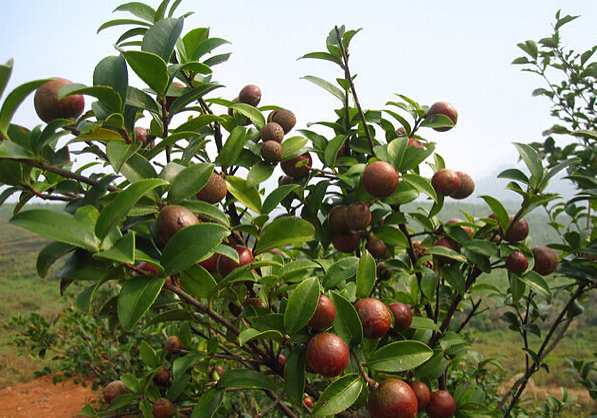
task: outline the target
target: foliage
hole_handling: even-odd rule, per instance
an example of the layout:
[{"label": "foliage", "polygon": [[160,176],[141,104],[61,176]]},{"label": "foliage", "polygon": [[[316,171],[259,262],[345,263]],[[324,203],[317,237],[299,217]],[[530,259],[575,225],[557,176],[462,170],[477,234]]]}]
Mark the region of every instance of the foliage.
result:
[{"label": "foliage", "polygon": [[[582,309],[583,297],[596,285],[592,243],[581,229],[564,233],[565,243],[549,245],[559,251],[560,269],[544,276],[532,269],[509,274],[504,289],[483,281],[483,277],[504,268],[507,255],[518,250],[533,262],[529,240],[507,240],[511,227],[538,207],[561,207],[558,195],[544,192],[551,179],[563,170],[580,170],[587,163],[579,154],[545,166],[540,153],[528,144],[514,144],[527,169],[508,169],[501,174],[524,200],[511,217],[500,200],[482,195],[488,214],[479,218],[463,211],[464,220],[455,224],[440,221],[445,199],[421,172],[425,163],[436,173],[447,165],[424,135],[426,129],[453,129],[456,121],[445,115],[428,113],[429,107],[398,93],[381,111],[361,107],[349,65],[349,44],[359,31],[336,26],[327,37],[324,51],[308,53],[300,58],[326,60],[339,71],[334,83],[309,74],[303,78],[338,98],[337,120],[312,122],[283,141],[282,168],[287,175],[274,184],[275,165],[261,160],[260,129],[277,114],[278,106],[256,106],[213,96],[221,85],[212,79],[213,70],[230,55],[214,53],[228,42],[211,36],[209,28],[196,28],[184,33],[185,16],[174,17],[180,2],[164,0],[156,10],[139,2],[123,4],[115,10],[133,13],[136,19],[116,19],[101,25],[100,30],[132,24],[116,41],[118,55],[106,57],[96,65],[92,86],[73,84],[61,88],[59,98],[81,94],[94,99],[90,110],[75,120],[59,119],[30,130],[10,123],[17,106],[47,80],[29,82],[8,93],[0,110],[0,180],[5,187],[0,202],[15,194],[19,199],[10,222],[52,240],[39,254],[36,267],[42,278],[57,261],[66,259],[60,274],[62,291],[75,281],[85,286],[75,302],[80,309],[98,314],[84,317],[70,311],[68,317],[83,326],[70,347],[77,351],[86,346],[89,332],[100,353],[115,349],[122,355],[103,376],[118,376],[131,392],[118,397],[108,408],[119,414],[152,417],[152,403],[163,396],[174,402],[180,416],[204,417],[249,414],[260,416],[275,408],[275,414],[356,417],[365,416],[366,397],[387,377],[424,381],[432,389],[448,390],[455,398],[458,418],[524,414],[518,404],[532,374],[547,367],[546,358]],[[470,352],[470,343],[462,334],[483,303],[491,306],[496,300],[511,331],[519,334],[526,357],[523,375],[502,395],[489,365],[499,363]],[[331,329],[350,348],[350,362],[342,374],[330,380],[310,371],[306,347],[316,331],[309,326],[322,293],[332,300],[337,312]],[[391,330],[377,340],[363,337],[363,322],[353,303],[365,297],[411,305],[415,315],[410,328],[402,333]],[[360,232],[333,232],[327,218],[333,207],[361,202],[372,215]],[[388,196],[374,197],[362,178],[370,163],[380,160],[399,174],[398,187]],[[196,199],[197,194],[208,187],[214,172],[225,180],[227,196],[215,204]],[[164,234],[159,216],[165,206],[180,205],[174,225],[190,225]],[[40,353],[59,336],[39,317],[39,327]],[[63,210],[26,209],[32,198],[66,202]],[[144,117],[150,120],[150,144],[140,142],[135,129]],[[12,69],[12,62],[0,67],[0,91],[4,90]],[[152,379],[159,368],[168,367],[171,378],[163,386]],[[378,238],[386,250],[374,256],[366,242]],[[568,404],[549,400],[545,414],[556,414]],[[579,211],[567,210],[573,230],[584,216]],[[591,200],[592,186],[582,190],[573,203]],[[107,413],[87,406],[84,416],[103,416]],[[156,338],[169,337],[176,337],[162,348],[156,348]],[[144,84],[140,89],[129,84],[130,71]],[[356,241],[355,249],[337,243],[348,236]],[[312,410],[302,404],[306,395],[317,401]],[[439,238],[452,242],[450,249],[437,243]],[[430,205],[406,205],[425,198]],[[218,268],[207,265],[216,253]],[[539,336],[538,346],[532,346],[530,335]],[[554,294],[566,300],[556,307]],[[131,358],[122,353],[131,346]],[[85,359],[97,366],[97,357]],[[411,137],[421,146],[408,145]]]}]

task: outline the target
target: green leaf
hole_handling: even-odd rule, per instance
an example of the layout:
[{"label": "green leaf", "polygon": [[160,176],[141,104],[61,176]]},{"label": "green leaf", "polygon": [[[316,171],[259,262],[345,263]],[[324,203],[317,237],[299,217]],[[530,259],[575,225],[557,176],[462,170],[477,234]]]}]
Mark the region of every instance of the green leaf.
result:
[{"label": "green leaf", "polygon": [[464,243],[464,248],[472,252],[490,257],[499,257],[499,249],[497,245],[492,242],[481,240],[474,239]]},{"label": "green leaf", "polygon": [[160,97],[164,96],[169,80],[166,62],[159,56],[155,54],[147,52],[134,50],[128,51],[120,50],[128,63],[133,70],[139,77],[143,81]]},{"label": "green leaf", "polygon": [[230,226],[230,220],[226,214],[225,214],[216,206],[206,202],[194,200],[182,202],[182,206],[186,207],[196,214],[200,214],[201,216],[222,224],[226,226]]},{"label": "green leaf", "polygon": [[113,229],[119,224],[121,220],[125,218],[129,211],[132,209],[139,199],[149,191],[159,186],[169,184],[165,181],[160,179],[141,180],[132,184],[126,189],[118,194],[102,211],[99,217],[96,225],[95,232],[98,238],[103,241]]},{"label": "green leaf", "polygon": [[397,138],[393,140],[389,143],[387,147],[388,161],[393,167],[398,168],[401,166],[404,155],[407,148],[408,140],[405,136],[401,138]]},{"label": "green leaf", "polygon": [[358,374],[348,374],[337,379],[324,390],[313,412],[313,416],[332,416],[346,410],[356,402],[363,388],[363,384]]},{"label": "green leaf", "polygon": [[342,62],[340,58],[327,52],[311,52],[313,53],[308,53],[298,58],[299,59],[307,59],[305,58],[318,59],[325,60],[336,63],[337,65],[342,66]]},{"label": "green leaf", "polygon": [[[205,95],[205,94],[223,86],[218,84],[206,84],[192,89],[188,91],[176,98],[170,107],[169,114],[175,114],[187,104],[197,100]],[[179,71],[185,69],[189,69],[194,72],[204,74],[212,72],[210,68],[199,63],[188,63],[179,67]]]},{"label": "green leaf", "polygon": [[193,50],[189,57],[190,60],[196,61],[206,54],[223,45],[231,43],[225,39],[217,38],[208,38],[199,43]]},{"label": "green leaf", "polygon": [[198,299],[211,297],[211,292],[217,288],[217,283],[211,274],[201,266],[199,264],[195,264],[185,270],[181,274],[181,287],[194,297]]},{"label": "green leaf", "polygon": [[239,177],[233,176],[227,176],[226,181],[229,192],[240,202],[248,208],[259,214],[261,210],[261,200],[260,195],[256,188],[252,187],[248,187],[245,180]]},{"label": "green leaf", "polygon": [[280,186],[267,195],[263,203],[262,209],[261,213],[268,214],[277,207],[278,204],[290,193],[300,187],[299,185],[295,184],[289,184]]},{"label": "green leaf", "polygon": [[413,173],[404,173],[402,176],[403,180],[413,185],[416,189],[430,197],[436,202],[438,201],[437,195],[429,180],[423,177]]},{"label": "green leaf", "polygon": [[98,28],[97,33],[107,28],[122,25],[135,25],[150,26],[150,24],[146,22],[138,20],[128,19],[116,19],[104,23]]},{"label": "green leaf", "polygon": [[108,250],[94,254],[94,257],[117,261],[123,263],[127,263],[134,264],[135,260],[135,231],[130,231],[130,233],[126,234],[115,243],[113,247]]},{"label": "green leaf", "polygon": [[268,376],[254,370],[238,369],[234,369],[232,370],[227,370],[225,374],[220,379],[218,382],[218,387],[223,388],[230,388],[263,389],[269,390],[275,392],[279,389],[274,381]]},{"label": "green leaf", "polygon": [[260,184],[269,178],[270,178],[274,171],[275,167],[276,166],[263,161],[260,161],[252,166],[247,175],[247,187],[254,187]]},{"label": "green leaf", "polygon": [[299,218],[289,217],[282,217],[265,226],[261,237],[256,247],[255,252],[260,253],[272,248],[280,248],[287,245],[300,244],[313,240],[315,233],[315,228],[309,222]]},{"label": "green leaf", "polygon": [[114,169],[115,173],[119,173],[124,163],[136,153],[142,145],[141,142],[136,141],[131,144],[127,144],[123,142],[117,141],[109,141],[106,146],[106,152],[108,160]]},{"label": "green leaf", "polygon": [[331,293],[331,298],[336,308],[336,317],[333,324],[335,332],[346,342],[349,347],[353,347],[359,344],[363,338],[363,328],[359,317],[352,303],[351,303],[337,292],[333,291]]},{"label": "green leaf", "polygon": [[105,143],[114,142],[125,142],[125,140],[121,134],[111,129],[108,129],[99,127],[88,133],[81,134],[74,138],[71,142],[86,142],[97,141]]},{"label": "green leaf", "polygon": [[52,79],[45,79],[28,82],[19,86],[10,92],[7,96],[0,110],[0,136],[8,138],[7,132],[14,114],[20,105],[27,97],[31,93],[39,87]]},{"label": "green leaf", "polygon": [[207,352],[201,352],[195,351],[178,358],[174,360],[172,369],[173,371],[173,378],[175,381],[182,377],[185,372],[196,363],[205,358]]},{"label": "green leaf", "polygon": [[346,101],[346,97],[343,91],[334,85],[325,80],[318,77],[308,75],[303,77],[302,78],[307,80],[324,89],[339,99],[344,103]]},{"label": "green leaf", "polygon": [[224,399],[224,396],[226,392],[225,390],[220,390],[216,388],[211,388],[200,397],[192,413],[191,418],[211,418],[215,413],[220,406]]},{"label": "green leaf", "polygon": [[265,124],[265,119],[261,112],[257,109],[249,104],[241,103],[231,103],[229,107],[250,119],[252,123],[256,125],[259,128]]},{"label": "green leaf", "polygon": [[395,247],[396,248],[403,249],[408,248],[408,240],[406,236],[396,226],[390,225],[383,225],[375,230],[375,236],[382,240],[387,244]]},{"label": "green leaf", "polygon": [[7,140],[0,140],[0,158],[11,159],[29,159],[34,157],[33,153],[32,153],[15,142]]},{"label": "green leaf", "polygon": [[171,183],[167,199],[169,204],[176,204],[190,197],[194,196],[206,185],[210,178],[213,171],[213,164],[205,163],[199,163],[185,168],[175,176]]},{"label": "green leaf", "polygon": [[458,265],[451,265],[444,267],[442,271],[444,279],[449,283],[451,287],[455,289],[459,294],[463,296],[466,291],[466,280],[463,274]]},{"label": "green leaf", "polygon": [[300,283],[289,297],[288,302],[284,316],[284,326],[288,334],[294,334],[305,326],[309,321],[315,312],[319,297],[319,281],[315,278],[311,278]]},{"label": "green leaf", "polygon": [[233,129],[223,146],[217,157],[216,161],[221,167],[226,168],[230,167],[235,164],[241,154],[246,141],[246,128],[240,126]]},{"label": "green leaf", "polygon": [[156,300],[165,282],[165,278],[142,276],[134,277],[125,282],[120,291],[117,302],[117,307],[118,317],[121,324],[126,330],[130,330],[142,317]]},{"label": "green leaf", "polygon": [[487,195],[482,195],[484,196],[480,196],[488,205],[492,211],[495,216],[502,231],[506,231],[509,226],[509,216],[507,211],[501,203],[496,199],[492,197]]},{"label": "green leaf", "polygon": [[371,355],[367,363],[371,369],[390,373],[395,372],[400,372],[413,369],[418,366],[424,363],[431,358],[433,354],[433,350],[423,343],[418,341],[412,341],[408,340],[390,343],[380,348]]},{"label": "green leaf", "polygon": [[114,9],[114,12],[119,11],[127,11],[140,18],[145,20],[149,22],[153,22],[155,12],[153,8],[143,3],[137,2],[131,2],[120,5]]},{"label": "green leaf", "polygon": [[283,341],[284,337],[280,332],[276,330],[272,330],[260,331],[256,329],[250,328],[242,331],[239,336],[239,342],[240,346],[244,346],[248,342],[254,340],[273,340],[279,342]]},{"label": "green leaf", "polygon": [[373,288],[376,278],[376,264],[375,260],[367,250],[365,250],[358,265],[356,275],[356,294],[357,298],[363,298],[368,296]]},{"label": "green leaf", "polygon": [[541,294],[547,297],[551,297],[551,292],[548,284],[543,276],[532,270],[529,270],[519,278],[532,289]]},{"label": "green leaf", "polygon": [[183,29],[184,19],[165,18],[157,22],[148,29],[143,39],[141,50],[147,52],[155,54],[160,57],[166,62],[169,62],[171,56],[175,45]]},{"label": "green leaf", "polygon": [[67,254],[75,248],[71,245],[60,242],[52,242],[47,245],[39,252],[36,263],[36,267],[38,274],[41,278],[45,278],[51,266],[62,257]]},{"label": "green leaf", "polygon": [[62,87],[59,92],[58,99],[61,100],[67,96],[76,94],[85,95],[97,98],[103,105],[113,112],[117,113],[122,110],[122,103],[120,94],[111,87],[105,86],[97,86],[87,87],[81,84],[68,84]]},{"label": "green leaf", "polygon": [[412,318],[412,322],[410,326],[410,328],[414,329],[431,330],[439,331],[439,327],[432,319],[423,317],[413,316]]},{"label": "green leaf", "polygon": [[535,178],[535,182],[534,184],[531,177],[531,184],[534,188],[538,183],[542,181],[544,174],[544,169],[540,158],[536,151],[529,145],[520,143],[514,143],[514,145],[517,149],[521,158],[525,163],[531,174]]},{"label": "green leaf", "polygon": [[347,257],[337,261],[328,268],[321,283],[325,289],[330,289],[338,285],[339,283],[352,277],[356,274],[357,265],[360,261],[357,257]]},{"label": "green leaf", "polygon": [[6,64],[2,65],[0,65],[0,99],[1,99],[12,73],[13,65],[14,61],[11,58]]},{"label": "green leaf", "polygon": [[141,109],[145,109],[154,114],[159,115],[161,111],[153,97],[141,90],[131,86],[128,88],[126,100],[127,105]]},{"label": "green leaf", "polygon": [[324,158],[325,164],[329,167],[333,167],[336,165],[336,161],[338,152],[341,148],[345,142],[347,138],[345,135],[338,135],[329,142],[325,149]]},{"label": "green leaf", "polygon": [[91,252],[96,252],[99,247],[99,241],[91,229],[71,216],[57,211],[42,209],[35,209],[21,212],[14,216],[9,222],[13,224],[29,230],[39,235],[47,237],[56,241],[82,248]]},{"label": "green leaf", "polygon": [[180,230],[167,242],[162,253],[161,263],[164,268],[164,275],[173,275],[188,268],[192,265],[205,259],[211,255],[224,238],[230,234],[229,230],[221,225],[208,223],[203,223],[186,227]]},{"label": "green leaf", "polygon": [[293,136],[282,141],[283,153],[282,162],[295,157],[302,154],[304,152],[303,147],[308,143],[308,139],[300,136]]},{"label": "green leaf", "polygon": [[161,366],[161,364],[158,360],[155,352],[151,346],[147,342],[143,340],[139,347],[139,353],[142,360],[151,368],[157,368]]},{"label": "green leaf", "polygon": [[285,390],[291,400],[297,404],[302,404],[305,385],[305,378],[306,356],[304,346],[296,345],[289,354],[284,369]]}]

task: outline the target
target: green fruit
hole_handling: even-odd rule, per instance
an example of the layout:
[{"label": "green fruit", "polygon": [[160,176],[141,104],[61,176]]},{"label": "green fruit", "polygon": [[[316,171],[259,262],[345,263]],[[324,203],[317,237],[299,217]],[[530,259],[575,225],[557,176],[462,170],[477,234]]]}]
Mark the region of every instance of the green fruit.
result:
[{"label": "green fruit", "polygon": [[362,176],[362,182],[364,187],[368,193],[375,197],[382,198],[389,196],[395,192],[399,183],[399,176],[395,168],[389,163],[382,161],[377,161],[368,165],[365,169]]},{"label": "green fruit", "polygon": [[337,335],[329,333],[321,333],[314,336],[308,343],[306,351],[307,363],[315,373],[328,377],[333,377],[342,373],[347,366],[349,361],[350,355],[348,347],[344,341]]},{"label": "green fruit", "polygon": [[57,78],[44,84],[38,88],[34,96],[34,106],[37,114],[42,121],[48,123],[56,119],[69,119],[74,120],[82,114],[85,104],[83,95],[73,95],[65,97],[61,100],[57,100],[61,88],[73,82],[62,78]]},{"label": "green fruit", "polygon": [[372,418],[416,418],[418,411],[418,403],[417,398],[412,388],[405,382],[398,379],[390,378],[381,383],[378,387],[370,392],[367,404],[367,410]]},{"label": "green fruit", "polygon": [[201,223],[195,214],[185,207],[176,205],[168,205],[161,209],[156,221],[156,231],[159,238],[162,243],[165,244],[180,230],[185,227]]},{"label": "green fruit", "polygon": [[210,178],[205,186],[198,192],[196,196],[199,200],[214,204],[221,202],[226,196],[228,191],[226,182],[224,178],[220,175],[214,172],[213,171]]}]

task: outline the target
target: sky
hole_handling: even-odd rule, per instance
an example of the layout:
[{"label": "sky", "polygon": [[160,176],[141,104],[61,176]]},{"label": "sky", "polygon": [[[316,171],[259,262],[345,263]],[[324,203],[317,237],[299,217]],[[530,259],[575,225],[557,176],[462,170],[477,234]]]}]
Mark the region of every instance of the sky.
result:
[{"label": "sky", "polygon": [[[214,78],[227,86],[214,94],[231,100],[245,84],[257,84],[263,92],[262,105],[275,104],[291,109],[297,116],[297,128],[305,128],[308,122],[334,119],[333,110],[340,102],[322,89],[301,78],[308,74],[331,80],[342,75],[334,64],[315,60],[296,60],[305,53],[325,50],[326,35],[336,25],[344,25],[349,29],[363,28],[351,43],[351,67],[360,101],[364,109],[380,109],[399,92],[425,105],[448,100],[459,112],[458,125],[449,132],[421,131],[422,136],[437,143],[436,151],[445,159],[447,167],[468,173],[475,179],[484,178],[516,163],[518,154],[510,143],[540,141],[542,131],[553,125],[547,100],[530,96],[533,89],[544,86],[540,77],[523,72],[510,62],[524,53],[515,45],[522,41],[549,36],[556,11],[561,8],[563,13],[582,16],[562,29],[564,43],[579,52],[597,44],[597,2],[593,0],[553,0],[451,1],[340,1],[336,0],[287,2],[264,0],[219,0],[215,1],[183,0],[176,15],[189,11],[196,12],[186,20],[183,33],[196,27],[211,27],[211,36],[227,39],[232,44],[221,48],[221,52],[232,52],[231,60],[214,68]],[[13,75],[7,91],[27,81],[50,77],[61,77],[90,86],[94,67],[104,56],[116,54],[113,44],[121,33],[130,27],[121,26],[96,33],[98,27],[107,20],[131,17],[127,13],[111,11],[125,1],[99,0],[3,1],[3,22],[0,26],[0,62],[15,59]],[[29,126],[40,124],[29,98],[18,112],[13,122]],[[152,7],[157,7],[159,1],[149,1]],[[323,130],[330,139],[333,132]]]}]

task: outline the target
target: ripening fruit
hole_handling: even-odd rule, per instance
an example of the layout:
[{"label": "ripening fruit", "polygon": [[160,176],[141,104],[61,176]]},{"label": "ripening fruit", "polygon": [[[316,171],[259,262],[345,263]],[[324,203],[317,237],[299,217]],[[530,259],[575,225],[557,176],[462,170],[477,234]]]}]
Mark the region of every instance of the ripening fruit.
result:
[{"label": "ripening fruit", "polygon": [[382,198],[389,196],[395,192],[398,186],[399,180],[399,176],[395,168],[389,163],[382,161],[375,161],[367,166],[364,171],[362,177],[362,182],[364,187],[368,193],[375,197]]},{"label": "ripening fruit", "polygon": [[154,402],[153,407],[153,412],[154,418],[172,418],[175,414],[175,409],[174,405],[171,401],[166,398],[159,398]]},{"label": "ripening fruit", "polygon": [[284,109],[277,109],[273,111],[268,115],[267,122],[275,122],[279,124],[283,129],[285,135],[292,130],[296,123],[296,118],[294,114],[290,110]]},{"label": "ripening fruit", "polygon": [[460,186],[456,192],[450,195],[453,199],[461,200],[468,197],[474,192],[475,186],[474,182],[470,176],[470,175],[460,171],[455,172],[459,178],[460,182]]},{"label": "ripening fruit", "polygon": [[274,141],[280,143],[282,142],[284,135],[284,131],[281,125],[275,122],[268,122],[261,128],[260,133],[260,137],[264,142],[269,141]]},{"label": "ripening fruit", "polygon": [[223,278],[229,274],[235,269],[253,262],[254,258],[252,251],[248,248],[244,246],[240,245],[234,245],[231,247],[236,250],[239,256],[239,261],[238,263],[232,259],[223,255],[219,255],[217,263],[217,270]]},{"label": "ripening fruit", "polygon": [[166,385],[170,380],[170,374],[167,368],[163,367],[161,367],[155,374],[153,380],[156,384],[161,385]]},{"label": "ripening fruit", "polygon": [[64,86],[72,83],[71,81],[61,78],[57,78],[44,84],[38,88],[34,96],[34,106],[37,114],[42,121],[48,123],[56,119],[69,119],[74,120],[82,114],[85,105],[83,95],[73,95],[65,97],[61,100],[58,100],[59,91]]},{"label": "ripening fruit", "polygon": [[363,230],[367,228],[371,222],[372,216],[369,207],[366,203],[360,202],[355,202],[349,206],[346,212],[346,223],[349,229],[355,231]]},{"label": "ripening fruit", "polygon": [[156,230],[158,237],[163,244],[165,244],[180,230],[185,227],[198,224],[201,222],[194,213],[185,207],[177,205],[167,205],[161,209],[156,220]]},{"label": "ripening fruit", "polygon": [[[446,236],[444,236],[435,241],[433,245],[436,246],[442,246],[446,248],[450,249],[456,252],[460,252],[460,246],[457,242],[450,238]],[[438,255],[434,255],[438,262],[443,263],[448,263],[454,261],[448,257]]]},{"label": "ripening fruit", "polygon": [[278,363],[283,367],[285,366],[287,359],[286,355],[280,354],[278,356]]},{"label": "ripening fruit", "polygon": [[400,126],[400,127],[395,130],[397,131],[395,131],[398,136],[406,136],[407,134],[407,133],[406,129],[402,126]]},{"label": "ripening fruit", "polygon": [[309,397],[305,397],[303,401],[304,405],[308,407],[312,407],[314,404],[314,403],[313,399]]},{"label": "ripening fruit", "polygon": [[248,306],[252,306],[255,308],[267,308],[267,306],[263,300],[258,297],[246,297],[243,303],[243,305]]},{"label": "ripening fruit", "polygon": [[405,382],[398,379],[390,378],[381,383],[378,387],[370,392],[367,404],[367,409],[372,418],[415,418],[418,412],[418,402],[414,390]]},{"label": "ripening fruit", "polygon": [[533,270],[542,275],[547,275],[553,273],[557,269],[558,263],[558,259],[557,255],[554,250],[546,246],[538,246],[532,249],[534,257],[534,265]]},{"label": "ripening fruit", "polygon": [[[456,110],[450,103],[446,102],[436,102],[429,108],[427,112],[426,117],[430,117],[437,114],[442,114],[449,117],[456,126],[458,118],[458,114]],[[439,128],[433,128],[434,130],[442,132],[452,129],[452,127],[443,127]]]},{"label": "ripening fruit", "polygon": [[373,257],[380,259],[385,259],[389,257],[386,244],[380,239],[376,237],[369,237],[367,241],[366,248]]},{"label": "ripening fruit", "polygon": [[134,128],[134,137],[135,141],[141,142],[141,147],[144,148],[148,146],[148,144],[151,148],[153,146],[153,142],[152,138],[156,137],[152,137],[149,130],[145,128],[139,126]]},{"label": "ripening fruit", "polygon": [[508,271],[516,274],[520,274],[526,271],[529,265],[528,260],[524,254],[518,251],[513,251],[515,252],[510,253],[507,258],[505,263]]},{"label": "ripening fruit", "polygon": [[277,163],[281,161],[283,154],[283,148],[281,144],[277,142],[272,140],[268,140],[262,144],[260,149],[260,153],[264,161],[271,163]]},{"label": "ripening fruit", "polygon": [[117,397],[130,392],[130,390],[119,380],[110,382],[104,389],[103,392],[103,397],[105,401],[109,404]]},{"label": "ripening fruit", "polygon": [[203,267],[210,273],[212,274],[217,271],[217,261],[219,257],[219,253],[214,253],[208,258],[198,263]]},{"label": "ripening fruit", "polygon": [[410,385],[414,392],[417,398],[418,406],[418,412],[425,410],[428,405],[430,401],[431,393],[429,387],[425,383],[418,381],[413,381]]},{"label": "ripening fruit", "polygon": [[337,232],[345,232],[349,230],[349,229],[346,223],[346,213],[349,207],[345,205],[337,205],[332,208],[328,214],[328,223],[331,230]]},{"label": "ripening fruit", "polygon": [[514,215],[510,215],[510,225],[506,232],[505,237],[506,241],[517,242],[522,241],[528,236],[529,232],[529,226],[526,220],[522,218],[518,219],[515,223],[511,223],[514,219]]},{"label": "ripening fruit", "polygon": [[168,354],[172,355],[173,354],[180,350],[184,349],[184,346],[181,339],[177,336],[173,335],[175,336],[169,336],[166,340],[164,344],[164,348]]},{"label": "ripening fruit", "polygon": [[206,184],[196,195],[197,199],[203,201],[213,204],[215,204],[221,201],[225,198],[228,191],[226,182],[224,178],[218,173],[212,172],[210,178]]},{"label": "ripening fruit", "polygon": [[387,333],[391,326],[392,319],[391,314],[388,308],[384,303],[377,299],[371,298],[366,298],[358,301],[354,305],[363,326],[363,335],[367,338],[373,339],[380,338]]},{"label": "ripening fruit", "polygon": [[242,88],[238,96],[240,102],[243,103],[248,104],[254,107],[258,105],[260,101],[262,96],[260,88],[258,86],[250,84]]},{"label": "ripening fruit", "polygon": [[460,186],[460,179],[458,175],[452,170],[443,168],[437,171],[432,177],[431,182],[432,186],[438,195],[445,196],[449,196],[457,192]]},{"label": "ripening fruit", "polygon": [[311,318],[308,324],[315,330],[322,331],[330,327],[333,323],[336,317],[336,310],[335,306],[332,301],[328,297],[324,295],[320,295],[315,312]]},{"label": "ripening fruit", "polygon": [[385,262],[378,262],[376,266],[376,274],[379,280],[385,281],[390,279],[393,275],[393,271],[389,269],[388,268]]},{"label": "ripening fruit", "polygon": [[431,393],[429,405],[427,406],[426,411],[430,418],[451,418],[454,414],[456,410],[456,404],[452,396],[449,392],[442,390],[437,390]]},{"label": "ripening fruit", "polygon": [[[461,219],[456,218],[452,218],[444,222],[445,225],[449,225],[462,223],[465,222]],[[472,234],[472,230],[471,227],[467,226],[459,225],[467,234],[470,238]]]},{"label": "ripening fruit", "polygon": [[392,313],[394,317],[394,330],[400,332],[406,331],[410,326],[412,322],[412,312],[410,308],[405,304],[399,302],[395,302],[388,305],[388,307]]},{"label": "ripening fruit", "polygon": [[412,146],[413,147],[419,149],[425,149],[425,148],[422,142],[415,138],[412,138],[412,137],[408,139],[407,148]]},{"label": "ripening fruit", "polygon": [[[281,167],[284,173],[289,176],[295,179],[298,178],[302,178],[308,176],[312,163],[312,159],[309,153],[305,152],[306,153],[300,155],[296,157],[282,162]],[[299,166],[296,165],[304,161],[308,161],[306,163]]]},{"label": "ripening fruit", "polygon": [[350,356],[348,347],[344,341],[337,335],[330,333],[321,333],[314,336],[309,342],[306,350],[307,364],[314,372],[327,377],[333,377],[342,373],[348,364]]},{"label": "ripening fruit", "polygon": [[359,248],[360,244],[360,236],[357,232],[353,231],[349,231],[345,232],[336,232],[332,239],[332,243],[335,249],[341,252],[347,253],[351,253],[355,251]]}]

